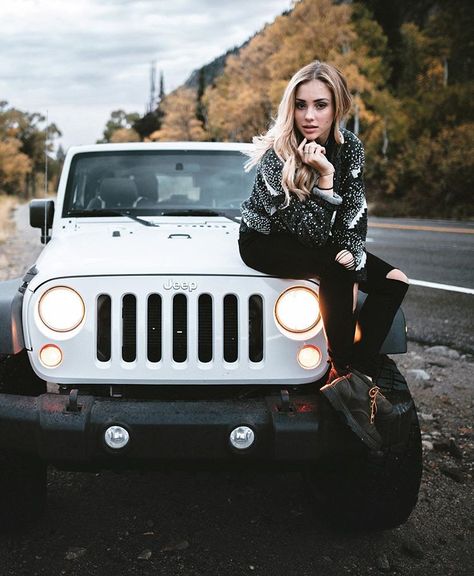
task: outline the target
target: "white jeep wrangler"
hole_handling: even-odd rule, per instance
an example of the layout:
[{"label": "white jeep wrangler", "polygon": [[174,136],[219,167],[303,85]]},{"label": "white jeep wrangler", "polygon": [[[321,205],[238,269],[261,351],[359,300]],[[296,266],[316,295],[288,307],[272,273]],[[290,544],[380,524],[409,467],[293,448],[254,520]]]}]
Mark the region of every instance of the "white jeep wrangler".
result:
[{"label": "white jeep wrangler", "polygon": [[[305,472],[313,494],[324,493],[319,509],[347,524],[384,528],[404,522],[416,503],[421,473],[420,437],[416,414],[406,382],[388,356],[378,385],[406,417],[397,419],[396,430],[384,430],[384,449],[372,454],[341,422],[318,391],[327,373],[327,347],[318,305],[318,279],[303,281],[266,276],[246,267],[238,255],[239,205],[250,193],[254,175],[243,172],[245,145],[209,143],[107,144],[73,148],[67,153],[56,200],[33,200],[30,209],[31,225],[42,229],[43,252],[24,278],[0,283],[0,524],[5,528],[37,518],[46,503],[46,465],[72,469],[168,466],[185,461],[194,465],[296,467]],[[400,310],[380,353],[406,352],[405,321]]]}]

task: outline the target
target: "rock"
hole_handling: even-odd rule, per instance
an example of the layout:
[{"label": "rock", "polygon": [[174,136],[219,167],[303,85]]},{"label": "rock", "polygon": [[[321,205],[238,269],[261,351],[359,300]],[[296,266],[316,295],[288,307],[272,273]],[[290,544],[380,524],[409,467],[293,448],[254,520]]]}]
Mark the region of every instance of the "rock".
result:
[{"label": "rock", "polygon": [[152,554],[151,550],[147,549],[145,549],[138,555],[137,559],[142,560],[148,560],[151,558]]},{"label": "rock", "polygon": [[451,349],[446,346],[434,346],[430,347],[425,350],[426,353],[436,355],[453,359],[459,359],[461,354],[455,350]]},{"label": "rock", "polygon": [[450,364],[450,359],[448,358],[444,358],[438,357],[440,358],[433,359],[427,358],[426,360],[430,366],[435,366],[439,367],[444,368],[448,367]]},{"label": "rock", "polygon": [[440,466],[440,471],[446,476],[454,480],[455,481],[460,483],[464,482],[464,475],[463,471],[458,468],[444,465]]},{"label": "rock", "polygon": [[402,551],[409,556],[415,558],[420,559],[424,557],[424,551],[421,545],[416,538],[410,537],[405,539],[402,543]]},{"label": "rock", "polygon": [[447,452],[451,454],[455,458],[462,461],[463,455],[461,450],[456,442],[455,438],[451,437],[449,440],[443,439],[434,442],[434,450],[441,452]]},{"label": "rock", "polygon": [[407,371],[407,374],[413,376],[415,380],[420,380],[425,381],[430,380],[430,376],[425,370],[419,369],[411,369]]},{"label": "rock", "polygon": [[434,416],[431,414],[419,412],[418,415],[422,420],[427,421],[432,421],[434,420]]},{"label": "rock", "polygon": [[427,440],[422,440],[422,446],[425,450],[430,451],[432,451],[434,447],[433,443],[431,441]]},{"label": "rock", "polygon": [[434,442],[434,449],[438,452],[448,452],[449,450],[449,443],[450,442],[445,439],[441,439]]},{"label": "rock", "polygon": [[71,560],[75,560],[85,555],[88,549],[84,548],[76,547],[70,547],[65,555],[65,559],[71,561]]},{"label": "rock", "polygon": [[376,566],[379,571],[384,572],[390,572],[391,568],[389,561],[386,555],[384,554],[380,554],[376,559]]}]

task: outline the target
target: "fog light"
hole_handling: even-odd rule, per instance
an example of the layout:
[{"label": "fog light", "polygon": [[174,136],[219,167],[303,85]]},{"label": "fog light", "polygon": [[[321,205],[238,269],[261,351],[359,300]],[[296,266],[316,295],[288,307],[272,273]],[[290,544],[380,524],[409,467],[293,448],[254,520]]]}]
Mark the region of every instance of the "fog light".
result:
[{"label": "fog light", "polygon": [[320,364],[322,356],[319,348],[313,345],[306,345],[298,351],[297,360],[301,367],[305,369],[312,369],[316,368]]},{"label": "fog light", "polygon": [[51,344],[47,344],[41,348],[39,354],[39,358],[41,362],[45,367],[50,368],[54,368],[58,366],[62,361],[63,356],[61,349],[57,345]]},{"label": "fog light", "polygon": [[129,440],[129,434],[127,430],[121,426],[115,425],[110,427],[105,431],[104,438],[105,442],[110,448],[115,449],[119,449],[123,448],[128,444]]},{"label": "fog light", "polygon": [[253,431],[250,427],[246,426],[239,426],[233,430],[230,434],[230,442],[233,447],[240,450],[248,449],[253,444],[255,439],[255,435]]}]

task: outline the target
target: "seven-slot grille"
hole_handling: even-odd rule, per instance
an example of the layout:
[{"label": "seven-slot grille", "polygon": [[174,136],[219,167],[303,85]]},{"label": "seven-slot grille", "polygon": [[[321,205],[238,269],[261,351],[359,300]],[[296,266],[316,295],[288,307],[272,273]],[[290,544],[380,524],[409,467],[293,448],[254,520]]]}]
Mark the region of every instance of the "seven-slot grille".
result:
[{"label": "seven-slot grille", "polygon": [[[118,298],[120,302],[113,302],[111,295],[105,293],[98,295],[96,314],[96,355],[99,362],[107,362],[117,360],[113,356],[113,338],[120,338],[120,346],[114,348],[121,351],[121,360],[125,362],[146,361],[156,363],[165,360],[167,350],[169,359],[179,364],[195,358],[203,365],[218,360],[232,364],[243,358],[256,364],[264,359],[263,297],[255,293],[243,299],[231,293],[216,297],[209,293],[170,293],[152,293],[145,296],[127,293]],[[114,305],[119,307],[120,329],[114,329],[113,312]],[[239,306],[248,307],[243,317],[248,319],[245,325],[239,325]],[[191,349],[195,344],[191,334],[197,334],[197,346]],[[138,316],[137,311],[144,308],[145,313]],[[140,331],[146,334],[146,338],[139,338]]]}]

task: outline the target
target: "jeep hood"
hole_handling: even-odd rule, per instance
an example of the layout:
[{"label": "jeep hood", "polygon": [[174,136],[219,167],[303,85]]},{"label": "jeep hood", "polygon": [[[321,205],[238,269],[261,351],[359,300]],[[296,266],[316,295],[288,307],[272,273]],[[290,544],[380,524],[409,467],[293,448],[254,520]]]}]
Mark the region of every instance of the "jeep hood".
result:
[{"label": "jeep hood", "polygon": [[184,221],[172,224],[164,223],[158,227],[144,226],[138,223],[100,223],[77,224],[69,230],[65,230],[55,235],[42,252],[36,264],[41,280],[46,278],[77,276],[177,274],[184,275],[204,274],[231,275],[260,275],[257,271],[248,268],[241,260],[238,249],[238,223],[226,219],[188,222],[189,218]]}]

